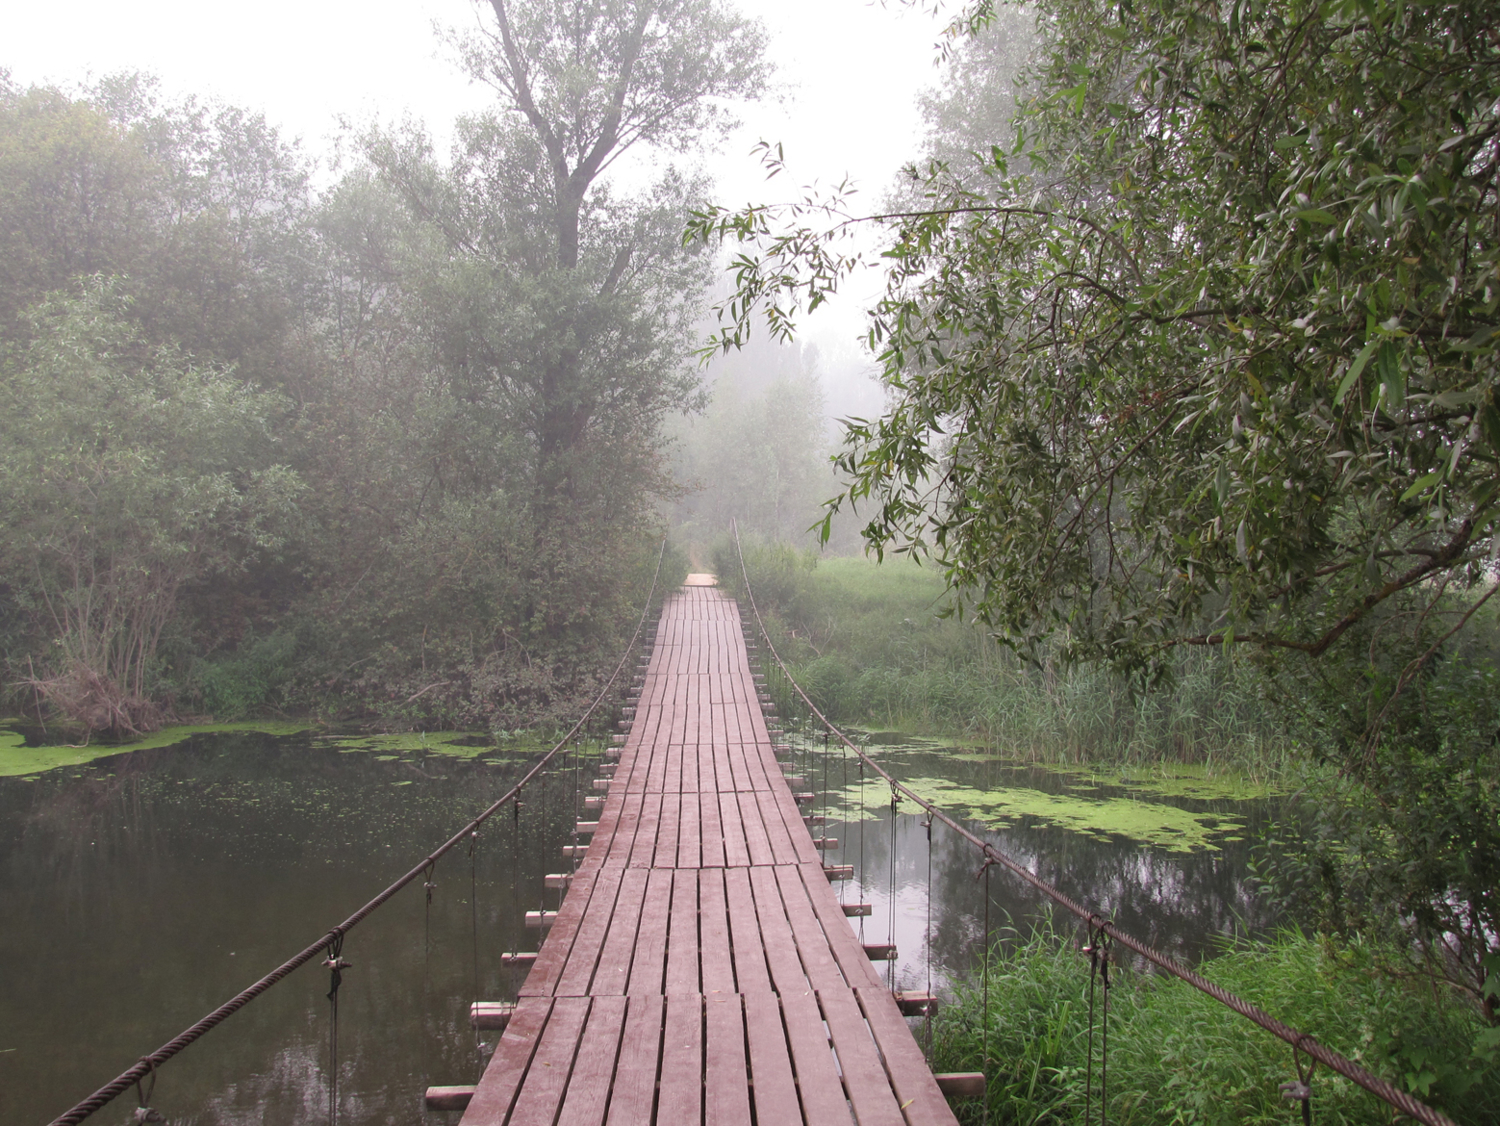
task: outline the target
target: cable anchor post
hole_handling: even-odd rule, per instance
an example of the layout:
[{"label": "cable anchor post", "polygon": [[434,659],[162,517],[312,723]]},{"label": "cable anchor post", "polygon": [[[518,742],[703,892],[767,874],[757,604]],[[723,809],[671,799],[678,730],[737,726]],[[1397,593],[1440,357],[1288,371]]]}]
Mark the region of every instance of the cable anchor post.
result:
[{"label": "cable anchor post", "polygon": [[1299,1079],[1279,1084],[1279,1091],[1284,1099],[1301,1102],[1301,1115],[1304,1126],[1311,1126],[1312,1121],[1311,1100],[1311,1081],[1317,1065],[1316,1058],[1309,1057],[1309,1065],[1304,1073],[1302,1063],[1302,1042],[1309,1038],[1305,1035],[1299,1037],[1293,1047],[1293,1060]]}]

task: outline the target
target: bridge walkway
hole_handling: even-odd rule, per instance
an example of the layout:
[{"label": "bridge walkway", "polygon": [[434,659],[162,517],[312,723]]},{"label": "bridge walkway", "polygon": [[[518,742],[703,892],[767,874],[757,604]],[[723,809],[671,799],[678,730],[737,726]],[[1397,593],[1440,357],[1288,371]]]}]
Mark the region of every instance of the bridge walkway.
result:
[{"label": "bridge walkway", "polygon": [[524,985],[510,1021],[462,1119],[462,1126],[642,1124],[775,1124],[912,1126],[956,1122],[900,1012],[844,916],[781,768],[762,714],[735,602],[711,587],[689,586],[667,598],[632,726],[593,837]]}]

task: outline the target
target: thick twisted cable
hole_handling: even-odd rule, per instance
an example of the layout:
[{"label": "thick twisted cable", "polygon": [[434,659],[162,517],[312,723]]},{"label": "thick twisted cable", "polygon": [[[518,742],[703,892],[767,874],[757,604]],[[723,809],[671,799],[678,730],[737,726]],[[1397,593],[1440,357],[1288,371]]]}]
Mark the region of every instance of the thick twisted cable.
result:
[{"label": "thick twisted cable", "polygon": [[56,1119],[49,1126],[75,1126],[117,1097],[158,1065],[164,1063],[301,966],[313,959],[419,876],[511,800],[574,738],[608,695],[637,644],[655,595],[666,543],[663,538],[650,591],[632,637],[612,675],[585,712],[561,740],[536,762],[518,783],[422,861],[330,931],[147,1056]]},{"label": "thick twisted cable", "polygon": [[732,525],[746,596],[769,653],[812,715],[890,785],[973,844],[985,858],[1000,864],[1060,906],[1166,972],[1197,989],[1360,1086],[1409,1117],[1431,1126],[1457,1126],[1451,1119],[1308,1036],[1279,1021],[1253,1005],[1124,932],[1060,892],[1023,865],[993,847],[891,775],[827,719],[798,684],[775,649],[759,613],[745,566],[736,524]]}]

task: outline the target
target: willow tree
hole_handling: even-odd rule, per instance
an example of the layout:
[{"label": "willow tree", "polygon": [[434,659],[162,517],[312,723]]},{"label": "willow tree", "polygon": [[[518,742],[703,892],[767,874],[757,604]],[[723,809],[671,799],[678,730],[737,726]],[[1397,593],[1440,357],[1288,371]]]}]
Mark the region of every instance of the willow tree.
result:
[{"label": "willow tree", "polygon": [[[1037,5],[1044,45],[1012,136],[980,151],[986,175],[920,174],[919,201],[885,222],[888,287],[870,326],[893,399],[885,418],[852,429],[840,464],[872,545],[932,554],[975,614],[1023,651],[1047,641],[1074,655],[1151,673],[1183,645],[1250,654],[1313,688],[1324,682],[1322,748],[1362,782],[1372,812],[1325,870],[1362,881],[1365,911],[1419,926],[1441,958],[1495,1013],[1500,927],[1493,677],[1476,665],[1444,688],[1434,663],[1494,593],[1500,490],[1500,284],[1500,46],[1497,5],[1358,0],[1198,3],[1052,0]],[[837,284],[851,264],[826,227],[760,208],[703,213],[695,230],[763,244],[742,266],[727,344],[748,330],[748,307],[766,300],[778,326]],[[828,200],[840,224],[861,219]],[[987,2],[968,13],[971,25],[989,18]]]}]

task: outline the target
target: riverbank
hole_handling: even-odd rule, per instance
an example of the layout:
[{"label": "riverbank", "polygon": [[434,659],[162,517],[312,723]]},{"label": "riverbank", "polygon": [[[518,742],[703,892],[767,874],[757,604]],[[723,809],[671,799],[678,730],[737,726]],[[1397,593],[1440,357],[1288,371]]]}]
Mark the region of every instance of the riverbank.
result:
[{"label": "riverbank", "polygon": [[[1485,1023],[1474,1006],[1418,977],[1402,981],[1377,971],[1377,964],[1392,955],[1363,942],[1341,944],[1286,930],[1269,941],[1231,945],[1199,967],[1204,975],[1468,1126],[1500,1121],[1500,1061],[1484,1045]],[[1120,1124],[1196,1123],[1285,1124],[1298,1113],[1280,1094],[1280,1085],[1297,1078],[1289,1047],[1185,983],[1135,971],[1113,967],[1109,1006],[1107,1121]],[[995,947],[988,973],[988,1010],[982,969],[967,979],[935,1022],[934,1070],[985,1070],[989,1077],[988,1123],[1084,1122],[1089,1098],[1089,961],[1071,935],[1044,925],[1024,941]],[[1314,1120],[1322,1124],[1381,1126],[1391,1121],[1391,1109],[1343,1077],[1319,1069],[1312,1080]],[[1102,989],[1095,979],[1092,1111],[1099,1115],[1103,1019]],[[965,1124],[982,1123],[984,1104],[976,1099],[956,1108]]]},{"label": "riverbank", "polygon": [[[776,645],[800,685],[828,717],[842,724],[958,739],[1022,761],[1136,765],[1194,763],[1263,777],[1284,770],[1298,757],[1296,745],[1265,701],[1249,669],[1210,650],[1180,655],[1172,666],[1169,690],[1144,692],[1107,668],[1066,667],[1044,654],[1040,664],[1028,665],[969,622],[958,620],[941,575],[905,559],[821,558],[783,545],[746,546],[745,561],[757,602]],[[733,544],[717,550],[714,563],[727,590],[744,598]]]}]

